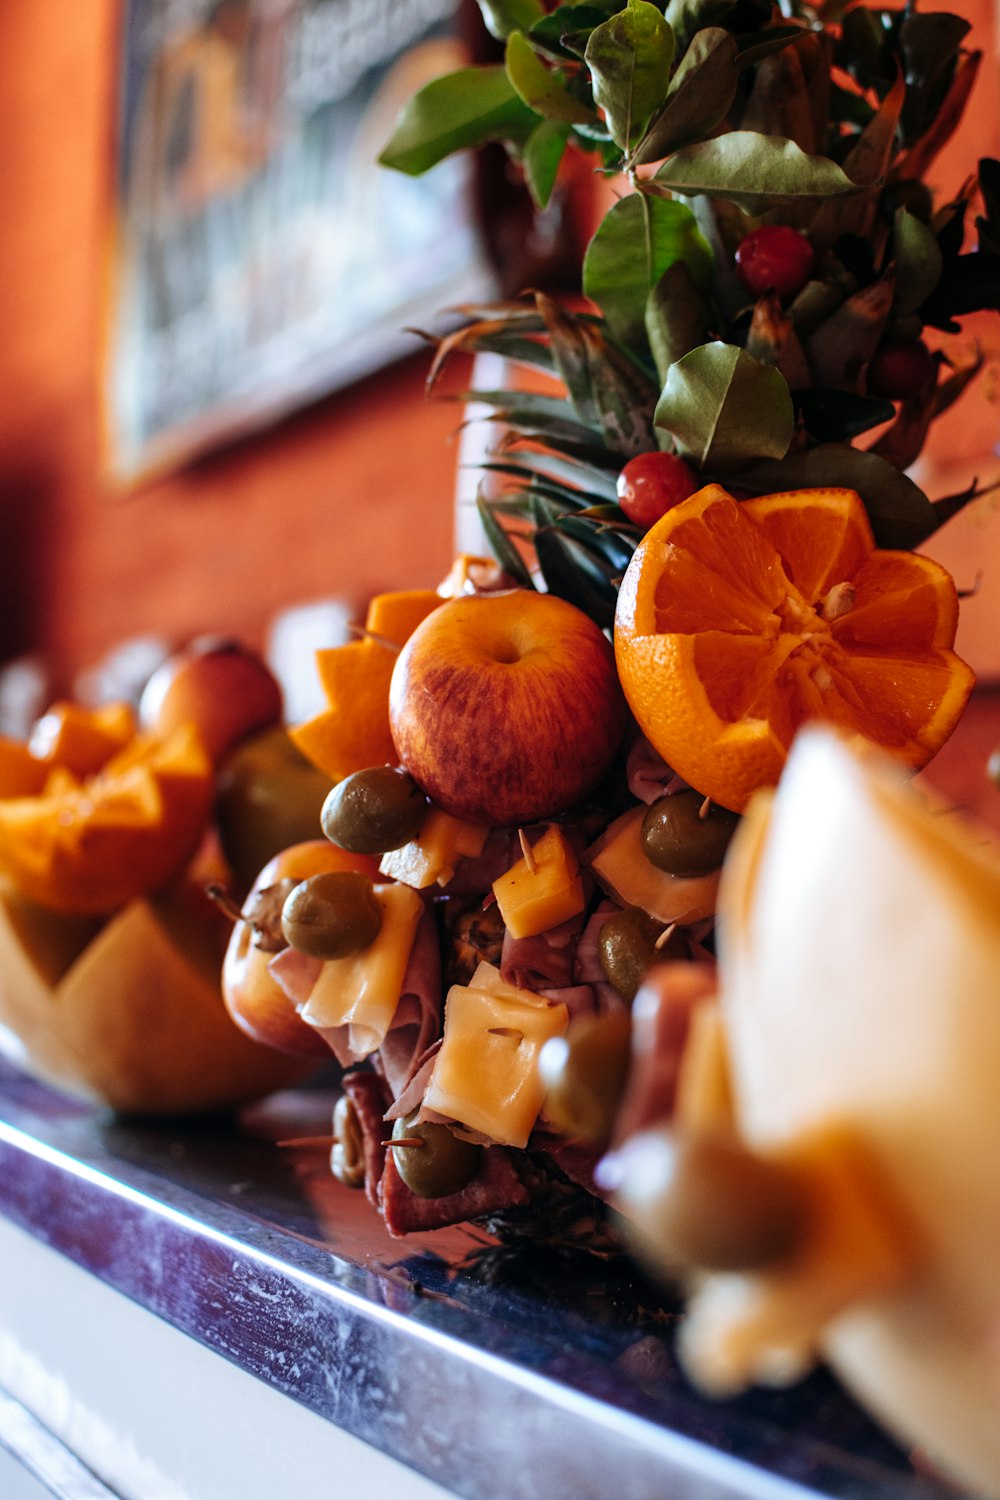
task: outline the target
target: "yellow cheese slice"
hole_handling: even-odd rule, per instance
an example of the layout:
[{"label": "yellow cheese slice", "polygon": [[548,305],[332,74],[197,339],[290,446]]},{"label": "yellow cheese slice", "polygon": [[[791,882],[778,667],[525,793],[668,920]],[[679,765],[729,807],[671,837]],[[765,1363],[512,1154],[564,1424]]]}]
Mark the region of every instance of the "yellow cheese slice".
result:
[{"label": "yellow cheese slice", "polygon": [[506,927],[514,939],[529,937],[545,931],[583,911],[585,902],[577,860],[558,825],[551,824],[531,849],[531,861],[524,857],[494,882],[492,888]]},{"label": "yellow cheese slice", "polygon": [[416,892],[403,885],[375,885],[374,890],[384,916],[379,934],[369,946],[345,957],[326,961],[304,1008],[299,1012],[305,1023],[325,1029],[346,1025],[352,1026],[351,1047],[360,1055],[367,1055],[379,1048],[390,1026],[398,1004],[423,904]]},{"label": "yellow cheese slice", "polygon": [[[443,1041],[424,1098],[427,1107],[484,1135],[499,1144],[525,1147],[545,1096],[537,1067],[538,1054],[546,1041],[565,1032],[569,1018],[565,1004],[547,1002],[532,993],[502,983],[496,970],[481,964],[470,986],[452,986],[447,995]],[[490,969],[483,977],[491,988],[478,988],[475,981],[483,970]]]},{"label": "yellow cheese slice", "polygon": [[401,848],[384,853],[380,862],[380,873],[415,890],[424,889],[435,883],[443,885],[451,878],[456,861],[462,857],[475,857],[481,852],[489,833],[487,826],[466,823],[436,808],[431,808],[418,837]]},{"label": "yellow cheese slice", "polygon": [[699,877],[675,876],[659,869],[646,857],[641,840],[641,826],[646,807],[641,805],[622,815],[588,853],[591,869],[602,888],[623,905],[639,907],[665,924],[687,925],[712,915],[715,909],[720,876],[718,871]]}]

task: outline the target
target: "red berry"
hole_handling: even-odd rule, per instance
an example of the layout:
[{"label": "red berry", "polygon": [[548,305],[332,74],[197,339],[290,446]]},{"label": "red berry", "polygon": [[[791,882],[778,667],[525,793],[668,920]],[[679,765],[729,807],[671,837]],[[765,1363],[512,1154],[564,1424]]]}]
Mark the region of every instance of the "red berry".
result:
[{"label": "red berry", "polygon": [[934,378],[935,360],[927,347],[920,339],[890,339],[883,341],[877,348],[868,368],[867,389],[869,394],[892,400],[905,400],[917,395]]},{"label": "red berry", "polygon": [[646,530],[670,509],[693,494],[699,487],[698,477],[689,465],[675,453],[653,451],[639,454],[626,463],[617,480],[617,492],[619,504],[629,520]]},{"label": "red berry", "polygon": [[744,283],[756,297],[771,289],[783,300],[793,297],[806,283],[812,270],[814,255],[809,241],[798,231],[788,226],[771,225],[762,227],[744,237],[735,253],[736,264]]}]

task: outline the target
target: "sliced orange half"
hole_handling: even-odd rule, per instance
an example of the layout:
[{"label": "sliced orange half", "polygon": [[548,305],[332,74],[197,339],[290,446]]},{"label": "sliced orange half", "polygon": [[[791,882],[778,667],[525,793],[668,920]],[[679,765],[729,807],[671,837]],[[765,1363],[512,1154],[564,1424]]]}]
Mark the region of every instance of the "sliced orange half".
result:
[{"label": "sliced orange half", "polygon": [[620,590],[615,627],[616,658],[624,691],[641,730],[669,764],[694,787],[727,808],[740,812],[757,787],[776,784],[792,740],[802,723],[819,719],[871,742],[915,769],[927,763],[954,729],[974,684],[973,671],[952,652],[959,608],[954,583],[943,567],[916,553],[876,550],[865,507],[855,491],[836,489],[798,491],[739,502],[713,484],[665,514],[648,532],[631,560]]}]

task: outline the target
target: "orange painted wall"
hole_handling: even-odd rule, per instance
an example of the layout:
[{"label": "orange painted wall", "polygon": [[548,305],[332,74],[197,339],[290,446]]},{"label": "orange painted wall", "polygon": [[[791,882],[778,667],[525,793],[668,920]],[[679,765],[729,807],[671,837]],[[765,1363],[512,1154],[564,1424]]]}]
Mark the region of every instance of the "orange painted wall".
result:
[{"label": "orange painted wall", "polygon": [[[28,650],[46,650],[64,682],[125,637],[153,631],[180,638],[203,629],[224,628],[258,642],[276,609],[333,594],[359,603],[380,586],[435,583],[450,559],[457,411],[449,405],[423,402],[424,360],[422,355],[327,400],[232,450],[120,497],[102,477],[99,458],[98,362],[103,235],[108,213],[118,29],[118,0],[45,0],[45,4],[0,4],[0,507],[0,662]],[[973,516],[958,518],[935,547],[965,584],[985,561],[984,592],[966,608],[967,653],[1000,674],[1000,511],[984,501]],[[997,35],[990,0],[939,0],[973,18],[987,58],[971,115],[940,169],[951,180],[982,153],[1000,151]],[[997,404],[984,393],[933,447],[927,478],[931,493],[944,493],[953,476],[996,469]]]},{"label": "orange painted wall", "polygon": [[437,582],[450,562],[457,408],[422,399],[422,354],[294,416],[278,427],[196,465],[121,496],[102,475],[100,460],[99,361],[103,235],[108,218],[118,26],[118,0],[47,0],[42,4],[0,6],[0,226],[0,661],[30,650],[45,650],[64,680],[131,635],[156,631],[178,639],[203,629],[227,629],[258,642],[273,612],[288,604],[336,595],[359,602],[384,585]]}]

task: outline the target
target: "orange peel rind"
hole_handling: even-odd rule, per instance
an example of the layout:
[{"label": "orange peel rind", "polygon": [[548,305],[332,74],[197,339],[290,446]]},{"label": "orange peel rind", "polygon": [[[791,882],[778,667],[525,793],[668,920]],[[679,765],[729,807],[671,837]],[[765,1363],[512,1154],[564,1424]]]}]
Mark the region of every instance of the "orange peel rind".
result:
[{"label": "orange peel rind", "polygon": [[832,723],[843,735],[871,743],[917,771],[937,752],[958,722],[974,683],[973,671],[952,651],[958,615],[957,592],[946,570],[923,555],[877,549],[863,502],[853,490],[803,490],[738,502],[718,485],[709,485],[665,514],[640,542],[621,585],[615,627],[616,658],[623,689],[640,728],[661,756],[690,784],[723,806],[741,812],[756,788],[776,784],[795,734],[806,721]]}]

